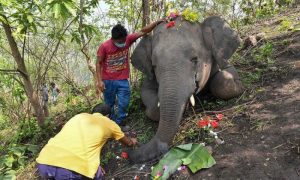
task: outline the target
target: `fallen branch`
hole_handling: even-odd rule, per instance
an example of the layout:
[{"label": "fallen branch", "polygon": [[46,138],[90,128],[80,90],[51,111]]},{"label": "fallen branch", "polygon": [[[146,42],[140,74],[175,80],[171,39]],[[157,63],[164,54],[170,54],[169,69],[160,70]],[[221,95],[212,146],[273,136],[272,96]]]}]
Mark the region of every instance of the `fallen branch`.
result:
[{"label": "fallen branch", "polygon": [[273,149],[273,150],[278,148],[286,144],[287,143],[282,143],[284,144],[281,144],[271,149]]},{"label": "fallen branch", "polygon": [[220,113],[233,110],[242,106],[244,106],[252,104],[254,100],[252,100],[252,101],[241,104],[228,109],[221,110],[217,111],[206,111],[204,112],[212,114],[219,113]]}]

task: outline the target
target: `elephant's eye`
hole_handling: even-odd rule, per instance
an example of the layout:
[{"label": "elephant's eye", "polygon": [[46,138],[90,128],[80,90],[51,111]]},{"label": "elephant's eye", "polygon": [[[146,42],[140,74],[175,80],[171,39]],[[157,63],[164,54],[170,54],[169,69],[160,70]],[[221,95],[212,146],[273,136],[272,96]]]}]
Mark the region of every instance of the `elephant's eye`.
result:
[{"label": "elephant's eye", "polygon": [[190,61],[195,64],[198,62],[198,58],[197,57],[193,57]]}]

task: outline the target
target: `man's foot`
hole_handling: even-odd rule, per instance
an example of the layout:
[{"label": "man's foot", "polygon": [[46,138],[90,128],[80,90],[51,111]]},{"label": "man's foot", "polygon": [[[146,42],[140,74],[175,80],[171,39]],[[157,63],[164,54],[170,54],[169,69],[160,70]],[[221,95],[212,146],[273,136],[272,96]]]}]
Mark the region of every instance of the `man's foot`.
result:
[{"label": "man's foot", "polygon": [[124,126],[120,125],[121,130],[124,132],[128,132],[130,129],[130,127],[126,125],[122,125]]}]

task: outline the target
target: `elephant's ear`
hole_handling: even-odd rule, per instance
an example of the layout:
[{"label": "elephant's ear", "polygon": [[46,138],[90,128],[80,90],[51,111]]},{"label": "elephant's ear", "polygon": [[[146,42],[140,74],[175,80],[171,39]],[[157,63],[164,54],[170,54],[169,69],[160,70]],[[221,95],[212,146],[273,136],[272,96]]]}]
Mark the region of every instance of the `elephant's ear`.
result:
[{"label": "elephant's ear", "polygon": [[153,79],[154,74],[153,71],[151,57],[152,53],[151,40],[152,39],[150,35],[148,35],[144,37],[143,38],[139,43],[133,52],[131,59],[132,65],[140,71],[147,75],[149,79]]},{"label": "elephant's ear", "polygon": [[202,24],[202,31],[205,43],[208,48],[211,49],[212,53],[213,56],[219,66],[220,69],[224,69],[228,64],[228,60],[239,46],[241,41],[237,33],[232,29],[229,26],[224,20],[217,16],[214,16],[206,18]]}]

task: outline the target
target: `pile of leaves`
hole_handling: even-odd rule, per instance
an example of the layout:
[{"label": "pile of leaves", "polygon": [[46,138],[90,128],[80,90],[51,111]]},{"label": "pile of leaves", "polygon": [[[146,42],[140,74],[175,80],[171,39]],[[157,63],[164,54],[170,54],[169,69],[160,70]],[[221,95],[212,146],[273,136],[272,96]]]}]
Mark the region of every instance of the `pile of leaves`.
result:
[{"label": "pile of leaves", "polygon": [[185,169],[186,166],[194,173],[203,168],[209,168],[213,166],[213,165],[217,163],[208,151],[204,146],[203,144],[195,144],[192,143],[188,144],[182,145],[172,148],[159,162],[159,163],[154,166],[152,170],[151,175],[153,179],[160,179],[164,180],[169,178],[169,176],[173,174],[176,170],[180,170]]}]

